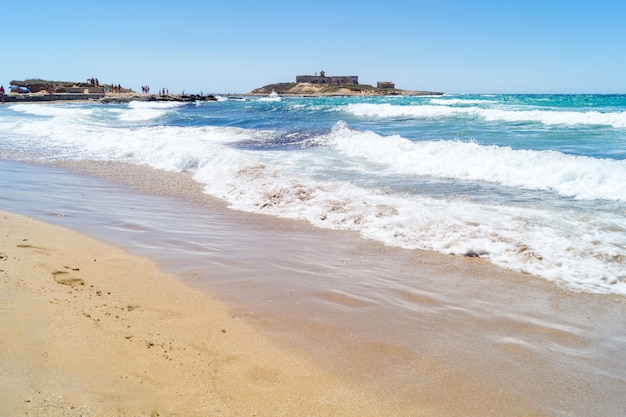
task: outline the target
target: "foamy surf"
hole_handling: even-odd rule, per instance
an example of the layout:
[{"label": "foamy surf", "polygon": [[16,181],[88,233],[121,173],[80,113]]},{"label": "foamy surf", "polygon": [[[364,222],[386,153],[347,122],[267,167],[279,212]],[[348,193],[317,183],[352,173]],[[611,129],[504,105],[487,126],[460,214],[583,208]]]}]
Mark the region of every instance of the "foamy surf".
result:
[{"label": "foamy surf", "polygon": [[61,159],[88,159],[122,161],[170,171],[191,171],[207,193],[224,200],[234,209],[305,220],[318,227],[357,231],[365,238],[404,248],[435,251],[451,255],[481,257],[499,266],[540,276],[575,291],[626,294],[626,202],[624,132],[621,127],[626,101],[620,107],[614,96],[608,104],[597,98],[598,106],[576,106],[573,99],[525,97],[476,96],[431,98],[325,98],[265,100],[229,100],[210,103],[158,103],[43,105],[12,105],[1,108],[0,126],[4,127],[1,147]]}]

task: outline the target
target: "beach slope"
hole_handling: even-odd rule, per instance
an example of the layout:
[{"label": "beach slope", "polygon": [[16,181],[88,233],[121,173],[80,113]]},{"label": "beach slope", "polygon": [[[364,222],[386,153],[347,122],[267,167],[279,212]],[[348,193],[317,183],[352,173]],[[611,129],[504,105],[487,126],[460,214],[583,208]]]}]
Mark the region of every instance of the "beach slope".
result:
[{"label": "beach slope", "polygon": [[5,212],[0,212],[0,384],[0,416],[148,416],[249,415],[263,416],[394,415],[402,410],[388,409],[357,387],[320,368],[303,356],[280,347],[232,313],[227,306],[162,272],[150,261],[66,229]]}]

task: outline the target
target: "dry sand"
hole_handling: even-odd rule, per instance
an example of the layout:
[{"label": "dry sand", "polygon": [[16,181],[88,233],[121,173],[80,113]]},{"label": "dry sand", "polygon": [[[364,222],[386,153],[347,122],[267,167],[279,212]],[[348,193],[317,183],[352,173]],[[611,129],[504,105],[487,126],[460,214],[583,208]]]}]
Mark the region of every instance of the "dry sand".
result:
[{"label": "dry sand", "polygon": [[0,212],[0,398],[0,416],[214,416],[330,416],[398,415],[403,412],[377,401],[370,394],[321,368],[302,356],[279,346],[232,314],[227,306],[161,272],[152,262],[69,230],[5,212]]}]

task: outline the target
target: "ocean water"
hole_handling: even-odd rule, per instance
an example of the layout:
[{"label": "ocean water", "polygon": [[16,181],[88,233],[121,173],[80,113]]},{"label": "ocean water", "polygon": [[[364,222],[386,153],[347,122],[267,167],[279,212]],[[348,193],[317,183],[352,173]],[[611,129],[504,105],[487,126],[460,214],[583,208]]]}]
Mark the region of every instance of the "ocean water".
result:
[{"label": "ocean water", "polygon": [[626,95],[447,95],[422,97],[222,98],[215,102],[181,103],[132,102],[125,104],[71,103],[37,104],[6,104],[0,107],[0,148],[17,159],[121,161],[171,171],[189,171],[204,188],[205,192],[227,202],[231,208],[284,218],[303,219],[320,228],[351,230],[386,245],[463,256],[479,256],[501,267],[538,276],[569,290],[603,294],[626,294]]}]

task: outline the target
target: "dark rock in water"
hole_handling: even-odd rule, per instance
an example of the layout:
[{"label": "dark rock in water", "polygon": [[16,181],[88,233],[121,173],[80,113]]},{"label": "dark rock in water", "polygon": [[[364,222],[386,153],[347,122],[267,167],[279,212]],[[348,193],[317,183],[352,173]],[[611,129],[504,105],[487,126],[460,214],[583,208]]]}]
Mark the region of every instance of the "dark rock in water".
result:
[{"label": "dark rock in water", "polygon": [[168,102],[185,102],[208,101],[218,101],[215,97],[211,95],[203,96],[205,95],[132,95],[108,95],[99,100],[103,103],[126,103],[132,101]]},{"label": "dark rock in water", "polygon": [[166,96],[158,96],[156,101],[167,101],[184,102],[207,101],[218,101],[215,97],[210,95],[206,96],[200,95],[168,95]]}]

